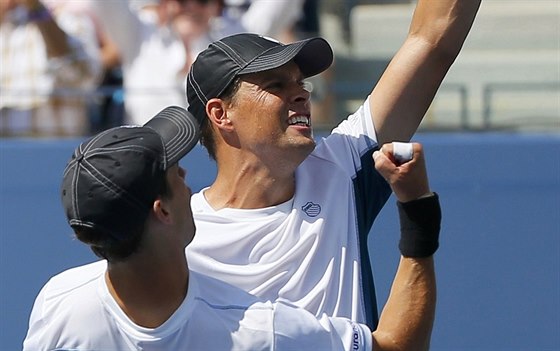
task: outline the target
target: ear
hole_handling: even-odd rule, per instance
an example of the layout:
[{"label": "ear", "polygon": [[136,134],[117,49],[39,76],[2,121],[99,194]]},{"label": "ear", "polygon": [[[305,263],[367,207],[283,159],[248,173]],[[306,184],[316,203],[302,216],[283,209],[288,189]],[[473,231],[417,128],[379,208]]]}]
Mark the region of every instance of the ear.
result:
[{"label": "ear", "polygon": [[228,132],[233,131],[234,127],[232,122],[228,117],[228,112],[229,112],[227,103],[222,100],[218,98],[211,98],[206,105],[206,111],[209,119],[212,124],[222,131]]},{"label": "ear", "polygon": [[152,208],[153,213],[156,218],[160,221],[166,224],[171,224],[172,220],[170,212],[167,207],[165,202],[161,199],[158,199],[154,201]]}]

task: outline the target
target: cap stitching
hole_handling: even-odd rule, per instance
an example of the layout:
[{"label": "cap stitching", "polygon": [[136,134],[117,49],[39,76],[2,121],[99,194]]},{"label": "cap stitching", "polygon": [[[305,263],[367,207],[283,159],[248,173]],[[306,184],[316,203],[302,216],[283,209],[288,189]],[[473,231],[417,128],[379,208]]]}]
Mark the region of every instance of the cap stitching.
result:
[{"label": "cap stitching", "polygon": [[103,186],[112,193],[116,195],[123,195],[122,199],[141,210],[143,205],[141,201],[111,181],[100,172],[97,168],[87,161],[85,163],[92,168],[84,167],[84,169],[92,178]]},{"label": "cap stitching", "polygon": [[[192,79],[187,79],[187,83],[192,86],[195,93],[199,100],[205,105],[208,101],[205,96],[204,93],[200,87],[194,76],[194,69],[191,69],[188,76]],[[193,82],[194,83],[196,84],[194,86]]]},{"label": "cap stitching", "polygon": [[89,149],[93,147],[94,142],[98,140],[101,136],[106,134],[111,130],[107,130],[103,132],[102,132],[98,135],[95,136],[89,140],[85,143],[80,144],[74,151],[73,156],[69,162],[68,163],[63,173],[63,177],[64,176],[68,173],[67,170],[69,170],[74,164],[78,163],[79,159],[79,158],[82,154],[86,158],[85,154]]},{"label": "cap stitching", "polygon": [[79,175],[79,170],[80,164],[76,163],[74,168],[75,170],[74,174],[72,176],[71,187],[70,191],[71,191],[70,197],[71,195],[71,201],[74,217],[82,219],[81,218],[81,217],[78,205],[78,198],[77,194]]},{"label": "cap stitching", "polygon": [[[250,69],[258,69],[265,68],[269,67],[274,68],[274,66],[278,67],[285,63],[286,63],[293,59],[299,52],[300,47],[293,47],[285,46],[286,49],[274,54],[268,55],[263,55],[254,60],[251,65]],[[282,60],[285,58],[287,59],[286,61]],[[280,65],[276,65],[277,62]]]},{"label": "cap stitching", "polygon": [[[83,169],[95,180],[115,194],[124,194],[126,200],[142,207],[143,203],[134,196],[113,182],[95,167],[89,160],[90,157],[97,156],[102,154],[133,150],[146,151],[146,150],[151,152],[151,149],[138,145],[130,145],[116,148],[98,148],[89,152],[87,156],[83,161]],[[89,167],[85,167],[86,164]],[[93,170],[95,174],[92,173]]]},{"label": "cap stitching", "polygon": [[[164,169],[166,169],[172,164],[174,164],[179,155],[184,152],[188,152],[189,145],[191,145],[192,141],[196,141],[196,126],[192,120],[183,114],[182,112],[170,107],[163,111],[156,117],[153,119],[160,118],[165,119],[177,127],[177,133],[171,136],[167,142],[161,138],[162,144],[165,151],[164,160]],[[151,126],[147,125],[151,129],[155,130]]]},{"label": "cap stitching", "polygon": [[[253,62],[259,58],[263,56],[268,52],[279,47],[287,47],[288,45],[281,44],[276,45],[278,46],[271,47],[265,50],[248,61],[244,63],[245,64],[238,68],[240,68],[236,74],[236,75],[241,71],[244,69]],[[225,46],[234,52],[236,51],[231,47],[225,43],[223,43],[224,45]],[[229,57],[233,59],[226,51],[222,50]]]},{"label": "cap stitching", "polygon": [[[236,50],[226,43],[220,40],[220,41],[215,42],[215,46],[221,51],[233,60],[238,66],[238,68],[240,68],[248,63],[236,52]],[[230,49],[231,53],[224,49]],[[223,45],[225,47],[221,47],[219,44]],[[237,58],[236,60],[234,57],[235,55]]]}]

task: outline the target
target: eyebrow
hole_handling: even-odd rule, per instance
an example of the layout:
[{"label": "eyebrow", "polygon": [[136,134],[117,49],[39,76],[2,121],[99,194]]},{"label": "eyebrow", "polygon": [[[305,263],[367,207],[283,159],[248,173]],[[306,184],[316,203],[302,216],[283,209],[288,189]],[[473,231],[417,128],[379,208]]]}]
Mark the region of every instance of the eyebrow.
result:
[{"label": "eyebrow", "polygon": [[[260,72],[264,74],[260,77],[263,81],[276,79],[287,80],[291,80],[292,76],[293,76],[291,71],[285,70],[272,70],[270,71]],[[296,81],[301,81],[305,80],[305,79],[304,75],[300,72],[299,72],[296,77]]]}]

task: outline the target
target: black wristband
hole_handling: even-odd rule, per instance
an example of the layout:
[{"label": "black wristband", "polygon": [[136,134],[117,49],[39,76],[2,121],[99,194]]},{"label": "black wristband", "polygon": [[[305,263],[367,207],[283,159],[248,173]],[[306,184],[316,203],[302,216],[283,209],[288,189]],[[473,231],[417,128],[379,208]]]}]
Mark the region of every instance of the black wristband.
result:
[{"label": "black wristband", "polygon": [[439,202],[439,197],[435,192],[433,195],[404,203],[397,202],[401,229],[401,238],[399,244],[399,248],[402,255],[406,257],[413,257],[417,258],[424,257],[428,257],[434,254],[439,246],[439,235],[441,223],[441,210]]}]

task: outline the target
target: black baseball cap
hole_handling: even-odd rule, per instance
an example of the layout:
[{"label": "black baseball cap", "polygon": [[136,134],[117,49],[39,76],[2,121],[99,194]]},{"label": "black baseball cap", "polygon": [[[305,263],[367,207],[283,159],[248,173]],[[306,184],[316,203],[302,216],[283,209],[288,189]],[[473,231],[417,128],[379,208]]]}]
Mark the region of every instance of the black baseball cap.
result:
[{"label": "black baseball cap", "polygon": [[170,106],[161,111],[143,126],[120,126],[103,131],[80,144],[75,150],[64,171],[61,189],[62,203],[70,226],[74,228],[86,227],[102,231],[119,240],[125,240],[131,228],[135,228],[146,218],[155,199],[166,170],[175,164],[195,146],[199,138],[199,129],[198,122],[184,107]]},{"label": "black baseball cap", "polygon": [[333,63],[333,51],[325,39],[317,37],[286,44],[282,44],[277,40],[250,33],[242,33],[226,37],[211,43],[208,48],[201,52],[191,67],[186,82],[186,92],[188,104],[188,109],[202,124],[206,117],[205,108],[206,104],[210,99],[220,96],[238,75],[260,72],[277,68],[293,60],[306,78],[319,74],[328,68]]}]

